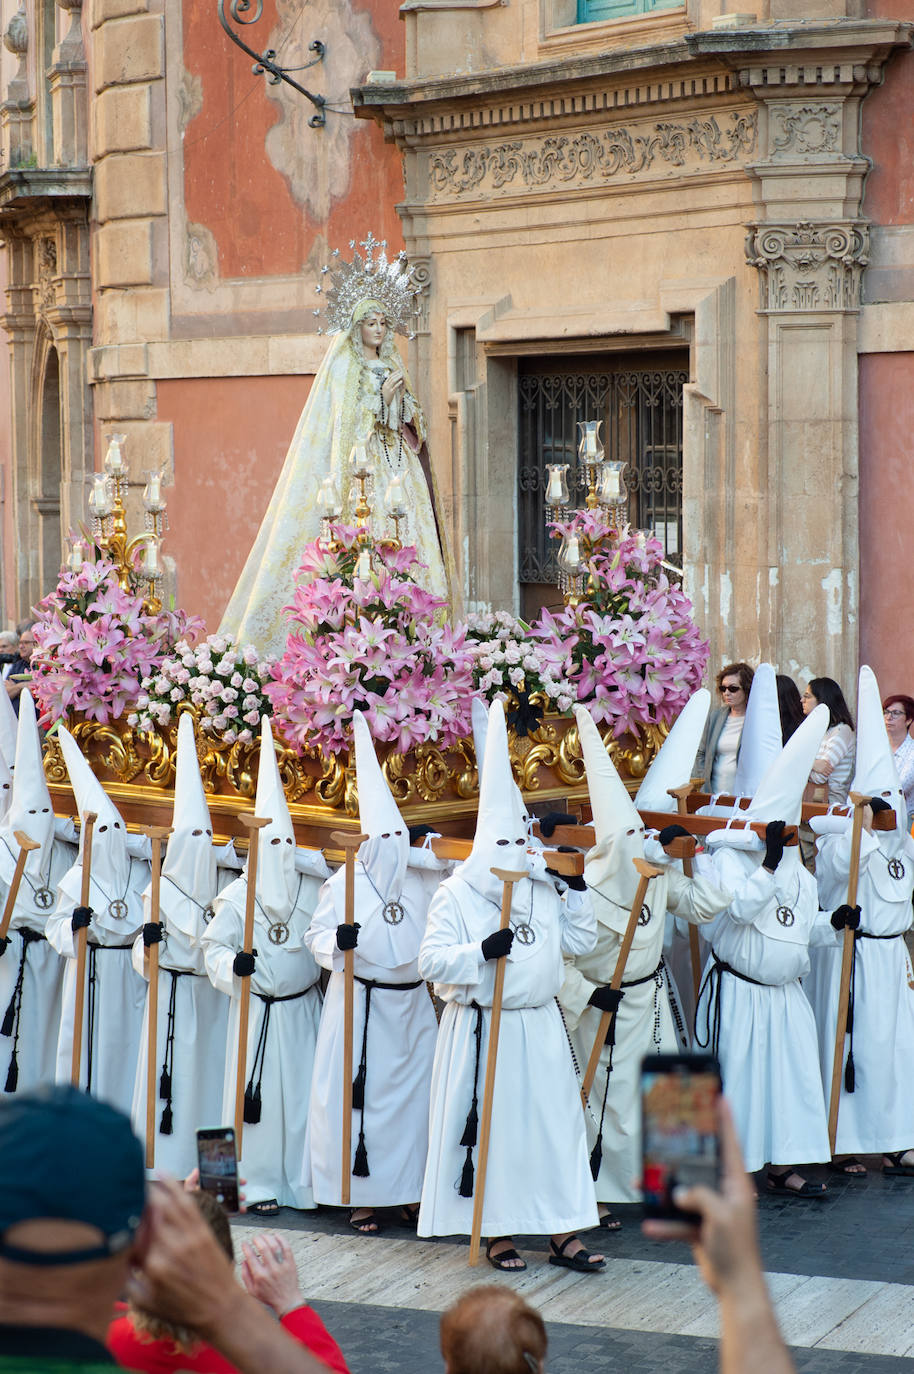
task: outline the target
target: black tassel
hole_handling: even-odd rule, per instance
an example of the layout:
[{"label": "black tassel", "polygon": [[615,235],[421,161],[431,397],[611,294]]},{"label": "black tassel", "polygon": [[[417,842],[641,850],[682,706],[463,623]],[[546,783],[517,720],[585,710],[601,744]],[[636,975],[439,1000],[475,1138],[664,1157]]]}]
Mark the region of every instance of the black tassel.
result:
[{"label": "black tassel", "polygon": [[159,1130],[161,1135],[171,1135],[173,1132],[173,1115],[171,1103],[167,1102],[163,1110]]},{"label": "black tassel", "polygon": [[459,1194],[461,1197],[468,1198],[473,1196],[474,1186],[474,1167],[472,1157],[472,1149],[468,1147],[466,1161],[463,1166],[459,1188]]},{"label": "black tassel", "polygon": [[352,1171],[353,1176],[358,1177],[369,1177],[368,1157],[363,1135],[360,1131],[359,1139],[354,1159]]},{"label": "black tassel", "polygon": [[850,1001],[848,1007],[846,1022],[846,1034],[852,1034],[854,1029],[854,1005],[853,1001]]},{"label": "black tassel", "polygon": [[590,1156],[590,1168],[593,1180],[596,1181],[599,1175],[602,1162],[602,1133],[597,1138]]},{"label": "black tassel", "polygon": [[255,1088],[250,1081],[246,1088],[244,1096],[243,1117],[244,1122],[249,1125],[258,1124],[261,1119],[261,1092],[259,1083]]},{"label": "black tassel", "polygon": [[463,1135],[460,1141],[461,1147],[472,1148],[477,1144],[478,1134],[478,1112],[476,1106],[472,1105],[467,1117]]},{"label": "black tassel", "polygon": [[855,1068],[852,1050],[848,1056],[845,1069],[844,1079],[846,1092],[850,1094],[855,1092]]},{"label": "black tassel", "polygon": [[5,1093],[15,1093],[18,1085],[18,1059],[17,1052],[14,1048],[10,1061],[5,1088]]},{"label": "black tassel", "polygon": [[163,1067],[160,1077],[159,1088],[159,1096],[160,1100],[169,1101],[172,1096],[172,1084],[171,1075],[167,1068]]},{"label": "black tassel", "polygon": [[0,1035],[7,1037],[11,1037],[13,1033],[15,1018],[15,993],[6,1010],[0,1030]]},{"label": "black tassel", "polygon": [[352,1109],[360,1111],[364,1109],[366,1073],[365,1066],[361,1065],[353,1082],[352,1089]]}]

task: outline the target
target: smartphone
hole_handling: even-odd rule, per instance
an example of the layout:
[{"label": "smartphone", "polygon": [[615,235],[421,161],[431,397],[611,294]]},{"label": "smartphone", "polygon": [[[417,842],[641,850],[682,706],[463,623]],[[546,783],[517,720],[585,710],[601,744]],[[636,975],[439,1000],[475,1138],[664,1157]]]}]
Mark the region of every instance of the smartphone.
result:
[{"label": "smartphone", "polygon": [[650,1217],[698,1221],[697,1215],[676,1207],[672,1195],[675,1187],[702,1184],[717,1189],[720,1174],[717,1101],[721,1091],[720,1064],[712,1054],[685,1053],[650,1055],[642,1061],[642,1186],[645,1214]]},{"label": "smartphone", "polygon": [[196,1133],[198,1162],[201,1189],[212,1194],[228,1213],[237,1213],[239,1209],[238,1174],[234,1128],[225,1127],[198,1129]]}]

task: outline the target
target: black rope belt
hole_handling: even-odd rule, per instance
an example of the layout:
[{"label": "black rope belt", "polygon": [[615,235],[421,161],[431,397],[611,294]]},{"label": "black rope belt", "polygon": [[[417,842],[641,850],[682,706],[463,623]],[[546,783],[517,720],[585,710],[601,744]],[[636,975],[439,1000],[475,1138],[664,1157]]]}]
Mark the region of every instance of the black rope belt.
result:
[{"label": "black rope belt", "polygon": [[359,1067],[352,1085],[352,1109],[360,1111],[360,1128],[352,1168],[353,1177],[370,1177],[364,1130],[364,1115],[367,1075],[367,1060],[368,1028],[370,1015],[372,994],[375,990],[412,991],[422,986],[425,981],[421,979],[407,983],[395,983],[363,978],[355,974],[355,980],[365,988],[365,1007]]},{"label": "black rope belt", "polygon": [[478,1133],[478,1090],[481,1050],[483,1015],[483,1008],[474,1000],[470,1005],[475,1011],[474,1035],[475,1039],[475,1059],[472,1098],[460,1144],[467,1152],[460,1179],[455,1185],[460,1196],[467,1198],[474,1196],[474,1174],[473,1151],[477,1143]]},{"label": "black rope belt", "polygon": [[159,1083],[159,1099],[165,1103],[160,1122],[159,1130],[162,1135],[169,1135],[173,1133],[173,1073],[177,980],[183,976],[198,977],[205,976],[193,970],[160,968],[159,972],[170,976],[171,980],[168,1005],[166,1034],[162,1068]]},{"label": "black rope belt", "polygon": [[[772,986],[739,971],[721,959],[712,949],[712,963],[700,988],[696,1012],[695,1044],[702,1048],[710,1048],[716,1056],[719,1052],[722,1004],[722,975],[726,973],[748,984],[761,987]],[[698,1033],[698,1009],[707,990],[708,996],[705,1008],[705,1039],[701,1040]]]},{"label": "black rope belt", "polygon": [[844,1077],[845,1091],[850,1094],[855,1092],[856,1076],[854,1053],[855,1010],[857,945],[859,940],[891,940],[903,938],[904,932],[897,932],[886,935],[878,935],[858,928],[852,932],[854,936],[852,949],[851,972],[845,1033],[849,1038],[848,1055],[845,1064]]},{"label": "black rope belt", "polygon": [[299,1000],[307,995],[316,984],[312,985],[296,993],[281,995],[271,995],[254,991],[253,995],[265,1005],[249,1079],[245,1089],[243,1108],[243,1119],[246,1124],[257,1124],[261,1121],[262,1107],[262,1079],[264,1071],[267,1042],[272,1008],[275,1004]]},{"label": "black rope belt", "polygon": [[133,942],[119,945],[103,945],[93,941],[87,941],[88,957],[87,1027],[87,1074],[86,1091],[91,1094],[93,1071],[93,1058],[96,1003],[96,988],[97,980],[96,957],[99,951],[108,950],[133,950]]},{"label": "black rope belt", "polygon": [[18,1085],[18,1044],[20,1032],[21,1012],[25,966],[28,950],[32,944],[44,940],[45,936],[27,927],[22,927],[19,932],[22,944],[17,975],[12,995],[0,1027],[0,1035],[13,1038],[13,1042],[5,1087],[5,1093],[14,1093]]}]

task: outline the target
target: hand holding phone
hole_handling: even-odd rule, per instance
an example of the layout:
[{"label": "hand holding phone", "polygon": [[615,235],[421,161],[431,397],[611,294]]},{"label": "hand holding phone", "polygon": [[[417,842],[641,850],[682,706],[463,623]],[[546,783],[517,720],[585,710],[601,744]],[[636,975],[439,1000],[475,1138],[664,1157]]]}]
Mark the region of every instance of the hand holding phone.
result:
[{"label": "hand holding phone", "polygon": [[200,1129],[196,1132],[200,1189],[212,1194],[228,1213],[237,1213],[239,1209],[239,1195],[237,1161],[234,1129],[229,1127]]},{"label": "hand holding phone", "polygon": [[643,1156],[642,1185],[645,1215],[649,1217],[686,1220],[695,1223],[701,1220],[698,1214],[685,1212],[674,1196],[679,1189],[700,1185],[715,1189],[719,1176],[718,1124],[716,1106],[721,1090],[720,1066],[716,1058],[709,1054],[660,1054],[646,1057],[642,1064],[642,1142]]}]

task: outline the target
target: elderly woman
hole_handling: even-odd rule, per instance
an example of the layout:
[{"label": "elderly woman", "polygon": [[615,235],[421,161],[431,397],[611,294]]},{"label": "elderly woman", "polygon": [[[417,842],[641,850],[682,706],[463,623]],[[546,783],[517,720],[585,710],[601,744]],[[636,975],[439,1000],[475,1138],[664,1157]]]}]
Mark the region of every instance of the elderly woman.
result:
[{"label": "elderly woman", "polygon": [[723,703],[709,715],[696,758],[694,775],[702,777],[704,788],[714,794],[731,794],[734,787],[737,763],[748,698],[754,674],[753,670],[745,661],[724,666],[717,675],[716,684]]},{"label": "elderly woman", "polygon": [[829,725],[820,750],[809,776],[808,800],[815,788],[825,787],[828,805],[841,805],[846,802],[855,762],[855,739],[854,722],[840,687],[832,678],[821,677],[810,680],[801,698],[805,715],[809,715],[819,703],[827,706],[830,714]]},{"label": "elderly woman", "polygon": [[914,721],[914,697],[902,694],[886,696],[882,703],[885,726],[893,753],[895,765],[904,794],[907,811],[908,829],[914,822],[914,739],[909,732]]}]

